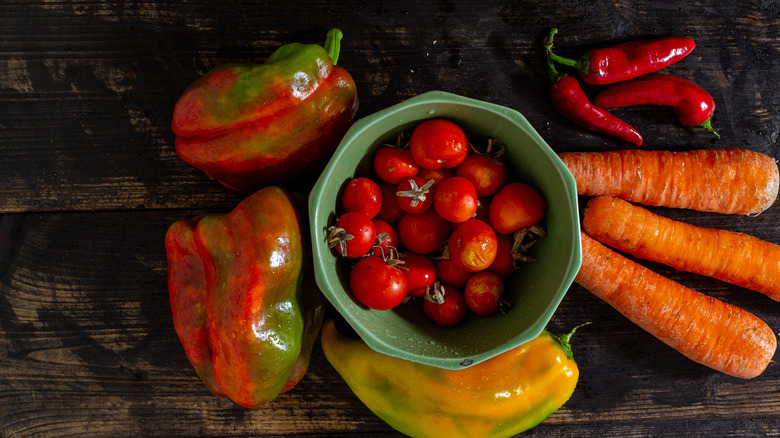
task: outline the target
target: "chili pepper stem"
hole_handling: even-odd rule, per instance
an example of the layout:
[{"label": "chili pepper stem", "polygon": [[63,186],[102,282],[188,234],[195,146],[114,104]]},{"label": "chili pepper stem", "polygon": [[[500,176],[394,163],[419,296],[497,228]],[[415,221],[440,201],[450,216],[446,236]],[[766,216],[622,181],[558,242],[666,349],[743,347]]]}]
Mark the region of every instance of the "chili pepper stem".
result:
[{"label": "chili pepper stem", "polygon": [[580,59],[573,59],[560,56],[552,52],[553,42],[554,35],[557,33],[557,28],[552,28],[549,36],[545,44],[546,51],[548,56],[548,63],[552,64],[553,61],[566,66],[575,68],[582,76],[587,74],[590,61],[589,55],[587,54],[583,55]]},{"label": "chili pepper stem", "polygon": [[334,66],[336,65],[339,57],[340,51],[340,42],[343,37],[343,33],[339,29],[335,28],[327,32],[326,39],[324,46],[330,57]]},{"label": "chili pepper stem", "polygon": [[547,57],[547,61],[549,72],[550,82],[554,83],[566,76],[565,74],[562,74],[557,71],[554,63],[551,56],[552,52],[552,42],[554,35],[557,31],[557,29],[553,28],[548,39],[545,41],[544,45]]},{"label": "chili pepper stem", "polygon": [[711,125],[711,119],[712,118],[708,119],[704,122],[698,125],[705,129],[707,131],[713,134],[716,138],[720,139],[720,135],[715,131],[714,130]]}]

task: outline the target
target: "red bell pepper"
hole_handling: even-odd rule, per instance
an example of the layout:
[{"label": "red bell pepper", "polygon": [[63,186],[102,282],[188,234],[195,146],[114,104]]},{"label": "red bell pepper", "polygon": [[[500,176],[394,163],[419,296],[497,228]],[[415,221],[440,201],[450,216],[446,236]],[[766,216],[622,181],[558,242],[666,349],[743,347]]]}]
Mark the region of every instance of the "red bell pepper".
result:
[{"label": "red bell pepper", "polygon": [[292,198],[285,190],[277,187],[266,187],[245,199],[230,214],[209,214],[199,218],[176,222],[169,229],[165,241],[168,258],[168,285],[175,327],[187,355],[199,376],[215,395],[228,397],[242,406],[256,408],[273,400],[278,394],[295,386],[305,373],[313,345],[324,315],[325,299],[311,280],[307,240]]},{"label": "red bell pepper", "polygon": [[334,29],[328,33],[325,48],[318,45],[294,43],[281,46],[262,64],[227,64],[216,67],[190,85],[176,103],[173,113],[172,128],[176,135],[175,150],[182,159],[228,187],[246,193],[251,193],[263,186],[283,184],[314,175],[321,171],[352,122],[358,107],[357,91],[353,79],[345,69],[336,66],[340,45],[341,31]]}]

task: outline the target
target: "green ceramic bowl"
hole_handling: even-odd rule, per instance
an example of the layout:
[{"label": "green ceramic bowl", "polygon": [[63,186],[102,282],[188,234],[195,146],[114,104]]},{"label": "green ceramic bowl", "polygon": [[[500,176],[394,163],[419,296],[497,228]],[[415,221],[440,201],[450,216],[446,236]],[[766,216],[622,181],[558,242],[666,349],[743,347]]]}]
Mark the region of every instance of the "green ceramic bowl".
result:
[{"label": "green ceramic bowl", "polygon": [[[458,369],[483,361],[533,339],[544,329],[570,286],[581,264],[578,206],[574,179],[566,167],[521,114],[508,108],[447,93],[434,91],[423,94],[359,120],[348,131],[310,194],[309,209],[316,282],[331,303],[370,347],[381,353],[446,369]],[[347,181],[356,176],[373,176],[372,157],[375,150],[383,144],[394,144],[397,134],[403,130],[409,132],[422,121],[431,118],[445,118],[462,125],[472,143],[484,142],[489,138],[498,138],[508,148],[503,157],[508,168],[508,179],[529,183],[541,190],[548,207],[540,223],[549,234],[531,249],[537,260],[521,267],[505,282],[505,295],[514,304],[507,313],[483,317],[470,314],[457,326],[448,328],[437,326],[423,315],[419,299],[387,311],[371,310],[358,303],[349,292],[348,272],[350,261],[343,259],[327,246],[326,229],[333,224],[340,209],[339,196]]]}]

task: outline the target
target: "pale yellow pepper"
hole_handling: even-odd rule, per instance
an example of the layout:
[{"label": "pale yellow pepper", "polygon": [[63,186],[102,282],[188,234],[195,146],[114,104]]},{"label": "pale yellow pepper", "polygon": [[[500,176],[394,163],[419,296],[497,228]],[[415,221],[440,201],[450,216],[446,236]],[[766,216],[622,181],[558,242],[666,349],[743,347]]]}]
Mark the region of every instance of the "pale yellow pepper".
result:
[{"label": "pale yellow pepper", "polygon": [[372,350],[360,338],[345,336],[337,331],[333,321],[329,320],[323,326],[321,342],[326,357],[356,395],[369,409],[395,429],[412,437],[508,437],[534,427],[563,405],[572,395],[578,380],[579,370],[571,355],[568,340],[575,330],[567,335],[556,336],[545,331],[533,340],[488,360],[461,370],[446,370],[385,355]]}]

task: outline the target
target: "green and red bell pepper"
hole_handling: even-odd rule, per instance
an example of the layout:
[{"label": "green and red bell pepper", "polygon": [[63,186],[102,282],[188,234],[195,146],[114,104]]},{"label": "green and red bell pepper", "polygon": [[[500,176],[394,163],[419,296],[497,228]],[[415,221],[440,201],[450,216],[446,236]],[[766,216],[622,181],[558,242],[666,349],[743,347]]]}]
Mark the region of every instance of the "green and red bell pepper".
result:
[{"label": "green and red bell pepper", "polygon": [[291,194],[278,187],[266,187],[249,196],[228,214],[211,214],[174,223],[169,229],[165,241],[168,258],[168,286],[175,327],[187,355],[199,376],[215,395],[229,398],[243,406],[256,408],[271,401],[281,392],[291,389],[305,375],[312,347],[324,317],[325,299],[313,283],[304,227]]},{"label": "green and red bell pepper", "polygon": [[334,29],[328,33],[325,47],[312,44],[290,43],[279,48],[262,64],[226,64],[216,67],[190,85],[175,104],[171,126],[176,135],[175,150],[182,159],[228,187],[248,194],[266,185],[279,185],[320,173],[352,122],[359,105],[355,83],[347,71],[336,65],[340,47],[341,31]]}]

